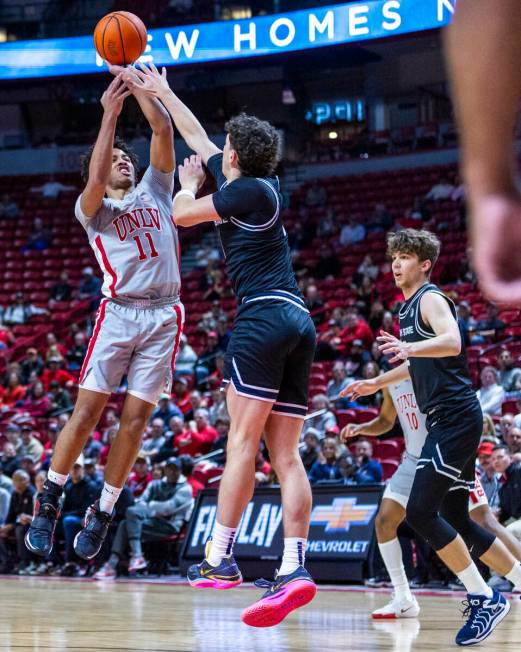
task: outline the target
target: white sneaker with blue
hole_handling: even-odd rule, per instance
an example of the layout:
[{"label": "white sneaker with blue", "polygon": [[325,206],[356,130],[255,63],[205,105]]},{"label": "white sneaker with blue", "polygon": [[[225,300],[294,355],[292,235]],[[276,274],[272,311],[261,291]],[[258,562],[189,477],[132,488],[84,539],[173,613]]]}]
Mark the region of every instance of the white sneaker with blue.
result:
[{"label": "white sneaker with blue", "polygon": [[463,615],[468,617],[466,624],[461,628],[456,637],[456,643],[463,646],[468,645],[473,645],[479,643],[488,637],[510,611],[510,603],[497,590],[493,589],[493,594],[490,598],[480,595],[467,594],[467,600],[462,604],[466,605]]}]

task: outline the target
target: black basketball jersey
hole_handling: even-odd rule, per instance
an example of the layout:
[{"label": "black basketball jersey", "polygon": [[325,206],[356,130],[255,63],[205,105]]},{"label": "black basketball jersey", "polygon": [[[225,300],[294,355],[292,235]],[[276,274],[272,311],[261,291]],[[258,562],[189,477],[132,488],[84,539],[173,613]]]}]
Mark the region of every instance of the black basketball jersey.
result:
[{"label": "black basketball jersey", "polygon": [[[445,357],[409,357],[409,369],[418,405],[422,413],[427,413],[435,407],[446,405],[453,405],[477,400],[476,395],[472,387],[463,340],[460,355]],[[422,296],[428,292],[435,292],[444,298],[448,303],[454,318],[457,319],[454,303],[440,291],[436,285],[428,283],[418,289],[415,294],[406,301],[399,312],[400,328],[400,337],[403,342],[417,342],[426,340],[435,336],[434,331],[424,323],[421,315],[420,304]]]},{"label": "black basketball jersey", "polygon": [[287,235],[280,219],[281,196],[277,177],[261,178],[243,176],[229,183],[222,172],[223,153],[212,156],[208,161],[207,166],[217,182],[218,190],[212,197],[215,208],[221,219],[216,225],[226,260],[226,270],[238,300],[269,290],[281,290],[301,296],[292,266],[291,257]]}]

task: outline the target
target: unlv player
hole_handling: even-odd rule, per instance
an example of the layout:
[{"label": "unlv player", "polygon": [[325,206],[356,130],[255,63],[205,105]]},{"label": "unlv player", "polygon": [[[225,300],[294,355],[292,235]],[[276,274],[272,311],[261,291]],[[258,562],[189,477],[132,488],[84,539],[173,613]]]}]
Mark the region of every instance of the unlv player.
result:
[{"label": "unlv player", "polygon": [[[418,408],[411,379],[407,379],[383,389],[384,399],[379,416],[372,421],[357,425],[349,424],[342,430],[341,437],[347,443],[350,438],[360,435],[369,436],[377,436],[387,432],[393,427],[397,415],[403,432],[405,441],[405,453],[402,461],[387,485],[375,522],[378,545],[393,586],[394,592],[392,600],[385,606],[374,611],[372,616],[376,619],[413,618],[419,616],[420,608],[415,598],[411,593],[403,564],[401,547],[397,535],[398,526],[404,520],[419,457],[427,436],[426,417]],[[476,472],[475,486],[469,495],[469,509],[472,519],[500,538],[514,556],[521,561],[519,542],[494,517],[489,507],[487,499]]]},{"label": "unlv player", "polygon": [[[103,94],[101,101],[104,111],[98,138],[84,160],[85,187],[76,204],[76,217],[84,228],[104,276],[103,295],[92,336],[80,375],[78,398],[71,418],[58,437],[47,480],[37,500],[32,524],[26,536],[26,544],[31,551],[42,556],[48,555],[51,549],[61,493],[71,467],[81,452],[89,435],[100,419],[110,394],[118,388],[124,374],[129,381],[118,434],[111,447],[105,471],[105,482],[100,498],[87,512],[85,528],[76,536],[75,551],[81,558],[90,559],[97,554],[105,537],[115,504],[137,455],[145,426],[160,394],[170,388],[175,357],[184,319],[184,310],[179,300],[180,282],[177,231],[171,219],[175,161],[171,120],[159,101],[136,92],[135,96],[152,129],[149,166],[140,182],[136,186],[137,159],[131,150],[115,136],[116,123],[125,99],[130,94],[119,74]],[[132,568],[143,568],[144,560],[140,557],[132,560]]]}]

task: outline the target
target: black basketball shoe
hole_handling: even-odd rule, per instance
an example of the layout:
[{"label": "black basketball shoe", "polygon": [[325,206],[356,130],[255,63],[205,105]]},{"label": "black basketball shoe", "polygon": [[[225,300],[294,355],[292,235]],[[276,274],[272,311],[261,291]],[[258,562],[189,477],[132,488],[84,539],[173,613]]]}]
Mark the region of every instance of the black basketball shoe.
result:
[{"label": "black basketball shoe", "polygon": [[33,553],[43,557],[48,556],[52,550],[53,544],[53,536],[57,520],[60,513],[60,498],[64,488],[53,482],[46,480],[43,486],[43,491],[37,495],[35,503],[32,523],[25,536],[25,543],[27,548]]},{"label": "black basketball shoe", "polygon": [[77,555],[82,559],[89,560],[93,558],[99,553],[108,531],[113,515],[99,510],[99,499],[87,509],[84,528],[76,535],[74,542],[74,549]]}]

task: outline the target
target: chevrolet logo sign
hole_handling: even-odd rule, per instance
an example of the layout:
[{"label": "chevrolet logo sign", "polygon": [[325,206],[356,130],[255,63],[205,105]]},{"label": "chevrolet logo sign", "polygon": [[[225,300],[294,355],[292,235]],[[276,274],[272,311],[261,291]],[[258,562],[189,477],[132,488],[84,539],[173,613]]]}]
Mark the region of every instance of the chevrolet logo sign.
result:
[{"label": "chevrolet logo sign", "polygon": [[319,505],[313,508],[311,516],[311,525],[325,525],[325,532],[345,532],[349,531],[351,525],[368,525],[378,509],[378,505],[357,505],[357,497],[349,497],[347,498],[335,498],[331,504],[327,505]]}]

